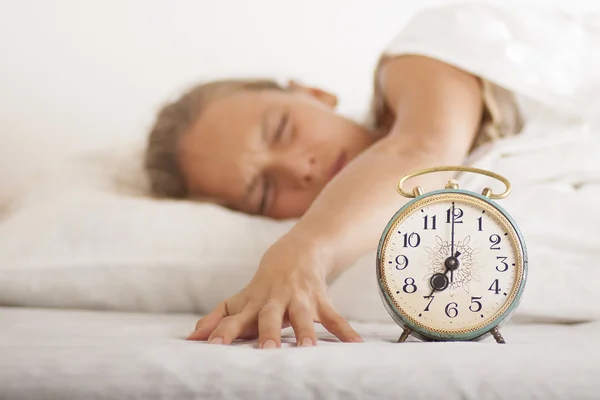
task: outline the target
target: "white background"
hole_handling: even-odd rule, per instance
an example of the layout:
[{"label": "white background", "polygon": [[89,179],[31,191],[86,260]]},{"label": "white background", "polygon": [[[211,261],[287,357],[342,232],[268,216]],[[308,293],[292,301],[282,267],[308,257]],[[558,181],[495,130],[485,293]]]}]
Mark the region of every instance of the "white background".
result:
[{"label": "white background", "polygon": [[[372,69],[379,54],[407,20],[420,8],[449,2],[449,0],[210,0],[88,0],[0,0],[0,199],[32,173],[73,152],[116,145],[144,137],[159,105],[194,82],[219,77],[268,76],[282,79],[293,78],[331,90],[340,96],[342,112],[357,116],[365,110],[371,93]],[[600,8],[598,0],[564,1],[539,0],[546,7],[556,5],[580,12]],[[489,2],[525,4],[521,1],[491,0]]]}]

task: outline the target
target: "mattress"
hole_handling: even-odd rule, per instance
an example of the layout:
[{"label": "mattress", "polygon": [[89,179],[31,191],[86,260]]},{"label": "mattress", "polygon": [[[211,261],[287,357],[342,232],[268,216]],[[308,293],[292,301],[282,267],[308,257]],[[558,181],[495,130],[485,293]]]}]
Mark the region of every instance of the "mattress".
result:
[{"label": "mattress", "polygon": [[227,346],[184,341],[199,316],[184,314],[139,314],[119,312],[16,308],[0,308],[0,399],[29,399],[371,399],[393,398],[398,399],[600,399],[600,323],[562,325],[556,324],[510,324],[501,329],[507,344],[501,345],[489,339],[476,343],[425,343],[414,340],[402,344],[395,343],[402,330],[394,324],[352,324],[365,339],[364,343],[341,344],[317,324],[319,343],[313,348],[296,348],[291,330],[285,330],[282,349],[258,350],[255,341],[243,341]]}]

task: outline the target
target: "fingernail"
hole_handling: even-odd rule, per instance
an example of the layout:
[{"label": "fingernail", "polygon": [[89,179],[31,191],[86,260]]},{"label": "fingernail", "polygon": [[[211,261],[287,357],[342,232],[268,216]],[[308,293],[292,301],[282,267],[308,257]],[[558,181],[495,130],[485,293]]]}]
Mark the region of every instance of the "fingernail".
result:
[{"label": "fingernail", "polygon": [[265,349],[269,349],[276,348],[277,346],[275,341],[269,339],[264,342],[261,348]]},{"label": "fingernail", "polygon": [[351,341],[356,343],[360,343],[364,342],[362,338],[360,337],[355,337],[351,339]]},{"label": "fingernail", "polygon": [[193,331],[193,332],[189,334],[186,338],[186,340],[188,340],[193,337],[196,332],[197,331]]},{"label": "fingernail", "polygon": [[220,337],[216,337],[214,338],[208,342],[210,343],[208,344],[221,344],[223,343],[223,339]]},{"label": "fingernail", "polygon": [[313,346],[313,340],[307,337],[303,339],[300,345],[301,346]]}]

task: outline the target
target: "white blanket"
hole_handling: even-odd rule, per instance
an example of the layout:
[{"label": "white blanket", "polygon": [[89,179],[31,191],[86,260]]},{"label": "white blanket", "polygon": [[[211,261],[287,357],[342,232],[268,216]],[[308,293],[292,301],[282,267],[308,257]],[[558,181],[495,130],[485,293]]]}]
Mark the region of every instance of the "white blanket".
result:
[{"label": "white blanket", "polygon": [[567,326],[559,325],[511,325],[502,330],[508,344],[500,345],[489,339],[480,343],[395,343],[400,333],[398,326],[387,324],[352,324],[365,339],[365,343],[345,344],[337,342],[319,328],[319,344],[313,348],[296,348],[287,329],[282,349],[257,350],[253,340],[229,346],[210,345],[205,342],[188,342],[183,340],[199,317],[191,315],[163,315],[0,308],[0,398],[15,400],[46,399],[110,400],[187,399],[411,399],[479,400],[494,399],[593,400],[600,394],[600,323]]}]

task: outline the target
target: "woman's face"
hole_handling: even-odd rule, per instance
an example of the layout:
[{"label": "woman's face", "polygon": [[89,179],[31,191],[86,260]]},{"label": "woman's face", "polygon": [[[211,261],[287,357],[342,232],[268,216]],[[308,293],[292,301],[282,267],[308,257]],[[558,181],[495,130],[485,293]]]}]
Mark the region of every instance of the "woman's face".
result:
[{"label": "woman's face", "polygon": [[324,92],[295,85],[294,90],[286,91],[271,90],[253,91],[242,91],[211,101],[180,142],[180,164],[192,197],[208,198],[227,207],[251,214],[259,214],[278,219],[301,217],[325,185],[351,160],[373,143],[374,138],[365,128],[334,112],[335,97]]}]

